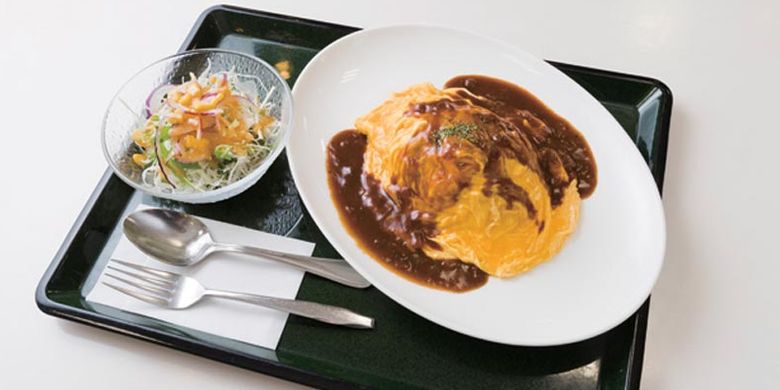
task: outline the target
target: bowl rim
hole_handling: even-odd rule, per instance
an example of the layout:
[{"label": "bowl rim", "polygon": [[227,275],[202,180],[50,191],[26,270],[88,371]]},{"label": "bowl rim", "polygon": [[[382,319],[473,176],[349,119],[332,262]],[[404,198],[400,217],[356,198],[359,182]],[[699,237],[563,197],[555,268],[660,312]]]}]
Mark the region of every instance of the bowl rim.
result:
[{"label": "bowl rim", "polygon": [[[104,156],[115,175],[133,188],[147,193],[156,197],[189,203],[201,203],[226,199],[242,192],[259,180],[285,148],[288,141],[294,125],[294,109],[291,88],[271,64],[255,56],[231,50],[212,48],[204,48],[183,51],[157,60],[145,66],[136,72],[122,84],[110,100],[102,119],[100,136],[102,149]],[[153,67],[167,61],[188,56],[208,53],[218,53],[243,57],[259,64],[269,70],[282,86],[283,102],[287,96],[289,114],[285,121],[281,123],[282,133],[280,138],[272,150],[262,163],[256,167],[241,179],[226,186],[201,192],[183,193],[166,193],[154,188],[141,185],[131,180],[119,170],[109,153],[106,143],[106,126],[110,111],[122,91],[138,76]]]}]

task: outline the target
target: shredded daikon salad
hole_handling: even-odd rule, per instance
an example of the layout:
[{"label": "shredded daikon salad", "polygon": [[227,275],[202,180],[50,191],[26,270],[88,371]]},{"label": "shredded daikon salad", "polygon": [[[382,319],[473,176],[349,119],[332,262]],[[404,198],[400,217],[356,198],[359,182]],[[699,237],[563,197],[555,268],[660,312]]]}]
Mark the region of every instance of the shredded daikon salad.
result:
[{"label": "shredded daikon salad", "polygon": [[271,151],[278,137],[280,127],[278,121],[271,114],[270,98],[274,92],[273,87],[264,97],[258,96],[253,83],[261,81],[255,77],[228,72],[210,73],[206,70],[200,77],[190,73],[190,80],[178,85],[163,85],[151,92],[146,102],[146,118],[138,129],[131,134],[134,145],[132,160],[141,170],[141,180],[145,185],[168,192],[200,192],[224,187],[241,179],[258,166]]}]

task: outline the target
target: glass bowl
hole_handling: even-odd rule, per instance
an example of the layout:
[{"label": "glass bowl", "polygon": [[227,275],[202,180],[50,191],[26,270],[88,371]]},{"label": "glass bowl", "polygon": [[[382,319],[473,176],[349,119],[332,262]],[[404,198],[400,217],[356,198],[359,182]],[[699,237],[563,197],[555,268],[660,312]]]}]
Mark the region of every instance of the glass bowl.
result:
[{"label": "glass bowl", "polygon": [[[273,67],[258,58],[241,53],[217,49],[198,49],[184,52],[161,59],[144,68],[127,81],[119,90],[110,103],[103,120],[101,136],[104,155],[116,175],[132,187],[158,197],[189,203],[208,203],[220,201],[236,195],[255,184],[263,175],[278,156],[288,141],[292,124],[292,101],[290,88]],[[141,181],[142,169],[132,161],[132,154],[138,152],[131,138],[132,131],[142,126],[149,114],[147,110],[148,98],[158,87],[170,84],[179,84],[190,79],[190,73],[198,75],[207,70],[211,73],[231,71],[237,74],[255,76],[242,81],[242,89],[253,88],[257,96],[264,97],[271,93],[269,114],[277,120],[280,126],[276,139],[272,140],[272,148],[261,163],[239,180],[219,188],[200,191],[184,191],[150,186]]]}]

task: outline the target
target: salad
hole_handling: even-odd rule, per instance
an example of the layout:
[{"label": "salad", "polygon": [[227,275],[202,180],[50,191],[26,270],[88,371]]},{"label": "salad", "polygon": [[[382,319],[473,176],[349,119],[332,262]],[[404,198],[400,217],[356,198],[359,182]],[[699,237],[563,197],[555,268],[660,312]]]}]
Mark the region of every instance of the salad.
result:
[{"label": "salad", "polygon": [[238,181],[258,166],[271,151],[279,132],[279,123],[271,114],[269,98],[274,92],[273,87],[263,99],[254,92],[258,89],[246,87],[257,78],[232,72],[207,73],[197,77],[191,73],[190,80],[179,85],[163,85],[152,91],[146,102],[146,118],[140,127],[132,132],[131,138],[133,142],[132,162],[142,170],[141,179],[144,184],[168,192],[195,192],[213,190]]}]

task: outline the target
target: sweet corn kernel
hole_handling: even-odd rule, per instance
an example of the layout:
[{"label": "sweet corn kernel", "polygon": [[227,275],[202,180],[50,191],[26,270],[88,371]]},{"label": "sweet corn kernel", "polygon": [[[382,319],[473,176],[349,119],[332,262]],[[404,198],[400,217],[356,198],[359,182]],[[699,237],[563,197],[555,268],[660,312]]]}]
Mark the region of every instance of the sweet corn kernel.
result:
[{"label": "sweet corn kernel", "polygon": [[178,102],[183,105],[185,105],[189,104],[192,100],[193,96],[191,94],[187,93],[178,98]]},{"label": "sweet corn kernel", "polygon": [[184,120],[184,116],[182,111],[178,110],[172,114],[168,117],[168,121],[172,124],[176,124],[180,123]]},{"label": "sweet corn kernel", "polygon": [[146,148],[151,146],[152,145],[148,142],[149,138],[150,137],[147,137],[146,129],[138,129],[131,134],[131,139],[139,146],[143,148]]},{"label": "sweet corn kernel", "polygon": [[137,165],[142,167],[145,165],[146,157],[145,155],[141,154],[133,154],[132,157],[133,162]]},{"label": "sweet corn kernel", "polygon": [[290,78],[291,74],[290,73],[292,68],[290,63],[287,59],[283,61],[277,62],[274,66],[279,73],[282,78],[286,80]]}]

